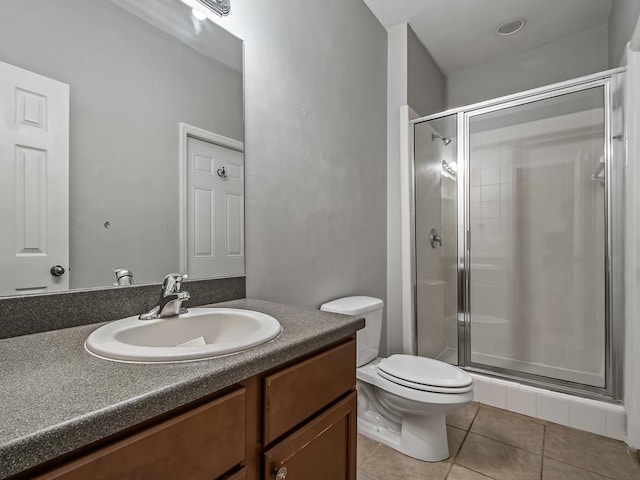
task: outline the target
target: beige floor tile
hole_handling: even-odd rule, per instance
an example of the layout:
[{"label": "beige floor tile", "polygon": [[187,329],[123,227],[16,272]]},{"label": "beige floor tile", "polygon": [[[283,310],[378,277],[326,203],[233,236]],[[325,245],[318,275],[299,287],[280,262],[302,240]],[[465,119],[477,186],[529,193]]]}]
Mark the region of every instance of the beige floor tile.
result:
[{"label": "beige floor tile", "polygon": [[359,471],[375,480],[389,480],[393,479],[412,480],[444,480],[450,467],[450,462],[446,461],[434,463],[420,461],[404,455],[384,445],[380,445],[360,469]]},{"label": "beige floor tile", "polygon": [[510,445],[525,449],[537,454],[542,454],[543,441],[544,435],[544,426],[529,420],[526,417],[499,409],[481,407],[474,421],[470,431],[502,442]]},{"label": "beige floor tile", "polygon": [[460,466],[458,465],[454,465],[449,474],[446,480],[491,480],[491,478]]},{"label": "beige floor tile", "polygon": [[506,412],[515,417],[525,421],[528,421],[542,425],[552,424],[557,425],[555,423],[547,421],[542,419],[524,415],[518,413],[495,407],[483,404],[479,404],[480,408],[488,410],[491,410],[499,412]]},{"label": "beige floor tile", "polygon": [[449,448],[450,458],[454,458],[458,453],[467,433],[466,431],[451,426],[447,426],[447,436],[448,444]]},{"label": "beige floor tile", "polygon": [[360,472],[358,472],[357,475],[357,480],[375,480],[370,477]]},{"label": "beige floor tile", "polygon": [[621,442],[589,433],[557,425],[550,425],[546,427],[544,451],[544,456],[618,480],[627,480],[637,478],[633,463],[625,445]]},{"label": "beige floor tile", "polygon": [[478,403],[470,403],[464,407],[446,416],[447,424],[464,430],[469,430],[470,427],[478,410]]},{"label": "beige floor tile", "polygon": [[550,458],[545,458],[543,462],[543,480],[608,480],[608,478],[595,473],[594,473],[556,461]]},{"label": "beige floor tile", "polygon": [[631,457],[633,466],[636,473],[637,478],[640,479],[640,450],[629,450],[629,454]]},{"label": "beige floor tile", "polygon": [[498,480],[539,480],[541,473],[542,457],[524,450],[504,444],[495,440],[480,436],[473,433],[469,433],[457,458],[455,463]]},{"label": "beige floor tile", "polygon": [[379,445],[379,443],[366,437],[362,435],[358,434],[357,447],[357,463],[359,469]]}]

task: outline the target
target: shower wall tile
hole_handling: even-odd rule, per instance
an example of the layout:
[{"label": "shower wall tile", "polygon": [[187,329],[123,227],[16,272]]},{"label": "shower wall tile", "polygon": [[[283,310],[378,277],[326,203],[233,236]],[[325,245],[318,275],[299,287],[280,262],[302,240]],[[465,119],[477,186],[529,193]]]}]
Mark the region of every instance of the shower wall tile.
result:
[{"label": "shower wall tile", "polygon": [[483,168],[481,171],[481,183],[483,186],[496,184],[500,184],[500,168]]},{"label": "shower wall tile", "polygon": [[483,201],[481,205],[482,205],[481,210],[481,214],[483,219],[490,218],[500,218],[500,202],[495,201],[487,202]]},{"label": "shower wall tile", "polygon": [[585,401],[581,399],[571,400],[570,407],[570,417],[569,426],[582,430],[602,435],[606,435],[607,431],[606,426],[606,413]]},{"label": "shower wall tile", "polygon": [[482,200],[483,202],[492,201],[500,201],[500,185],[496,184],[497,185],[483,185],[481,188]]},{"label": "shower wall tile", "polygon": [[499,408],[506,409],[506,382],[500,382],[491,378],[474,376],[474,400],[478,402]]},{"label": "shower wall tile", "polygon": [[626,441],[626,413],[623,406],[551,391],[540,388],[502,380],[478,374],[472,374],[474,381],[474,400],[484,404],[494,406],[525,415],[595,433],[619,440]]},{"label": "shower wall tile", "polygon": [[622,441],[626,441],[627,437],[627,421],[625,413],[621,406],[614,411],[606,411],[606,436]]},{"label": "shower wall tile", "polygon": [[563,425],[569,425],[570,421],[570,403],[566,396],[562,396],[552,392],[536,393],[536,416],[542,419]]},{"label": "shower wall tile", "polygon": [[514,412],[533,417],[536,417],[536,396],[535,391],[525,386],[515,384],[515,385],[507,387],[506,396],[506,409]]}]

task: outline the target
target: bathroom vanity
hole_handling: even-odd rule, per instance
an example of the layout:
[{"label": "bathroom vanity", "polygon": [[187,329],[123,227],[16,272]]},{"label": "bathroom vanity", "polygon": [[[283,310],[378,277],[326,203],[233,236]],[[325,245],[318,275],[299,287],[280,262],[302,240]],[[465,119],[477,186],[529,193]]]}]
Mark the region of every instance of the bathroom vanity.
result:
[{"label": "bathroom vanity", "polygon": [[[204,479],[356,479],[356,453],[355,332],[364,325],[363,319],[245,299],[215,305],[259,311],[275,316],[283,326],[283,333],[271,342],[237,354],[195,362],[155,365],[115,363],[93,357],[82,349],[83,340],[97,325],[85,326],[2,340],[0,346],[7,357],[8,384],[2,386],[8,401],[2,408],[5,426],[0,427],[0,478],[28,478],[61,480],[131,478]],[[24,372],[22,385],[18,385],[20,369]]]}]

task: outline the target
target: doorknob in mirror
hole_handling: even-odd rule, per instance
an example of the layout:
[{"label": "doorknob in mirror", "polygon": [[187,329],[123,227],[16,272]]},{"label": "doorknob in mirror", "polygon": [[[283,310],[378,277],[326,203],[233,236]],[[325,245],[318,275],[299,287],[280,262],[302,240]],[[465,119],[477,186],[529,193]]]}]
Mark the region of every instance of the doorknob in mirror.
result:
[{"label": "doorknob in mirror", "polygon": [[50,271],[51,275],[55,277],[59,277],[65,274],[66,270],[60,265],[56,265],[52,267],[51,267]]},{"label": "doorknob in mirror", "polygon": [[441,237],[438,232],[435,228],[432,228],[430,232],[430,241],[431,247],[435,249],[436,248],[436,244],[441,247],[442,245]]}]

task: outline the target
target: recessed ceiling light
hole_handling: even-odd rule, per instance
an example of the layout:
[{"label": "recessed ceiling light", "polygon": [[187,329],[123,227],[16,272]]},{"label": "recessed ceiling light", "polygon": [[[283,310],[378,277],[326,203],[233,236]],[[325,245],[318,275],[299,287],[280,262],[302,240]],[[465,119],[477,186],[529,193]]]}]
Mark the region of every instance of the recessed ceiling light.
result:
[{"label": "recessed ceiling light", "polygon": [[496,33],[499,35],[505,36],[514,34],[521,30],[525,25],[525,21],[522,19],[512,19],[506,21],[499,25],[496,29]]}]

